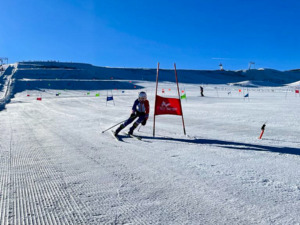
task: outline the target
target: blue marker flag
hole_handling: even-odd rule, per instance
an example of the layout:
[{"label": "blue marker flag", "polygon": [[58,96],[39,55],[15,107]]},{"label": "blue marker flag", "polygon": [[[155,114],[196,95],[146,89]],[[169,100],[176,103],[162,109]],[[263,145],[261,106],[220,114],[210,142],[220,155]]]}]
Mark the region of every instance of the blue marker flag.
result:
[{"label": "blue marker flag", "polygon": [[107,97],[107,101],[112,101],[113,100],[113,96],[109,96],[111,97]]},{"label": "blue marker flag", "polygon": [[248,93],[243,97],[249,97],[249,93]]}]

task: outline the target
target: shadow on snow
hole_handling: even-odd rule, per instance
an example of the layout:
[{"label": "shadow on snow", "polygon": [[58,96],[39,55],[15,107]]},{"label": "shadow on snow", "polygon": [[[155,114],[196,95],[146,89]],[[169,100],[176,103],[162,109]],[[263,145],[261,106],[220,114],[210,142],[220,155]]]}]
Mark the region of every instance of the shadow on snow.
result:
[{"label": "shadow on snow", "polygon": [[210,139],[186,139],[174,138],[164,137],[160,137],[140,136],[144,139],[145,139],[166,140],[171,141],[181,142],[191,144],[195,144],[204,145],[208,144],[210,145],[214,145],[217,147],[232,149],[240,150],[261,151],[266,151],[284,154],[300,155],[300,148],[284,147],[279,147],[262,145],[243,143],[230,141],[226,141]]}]

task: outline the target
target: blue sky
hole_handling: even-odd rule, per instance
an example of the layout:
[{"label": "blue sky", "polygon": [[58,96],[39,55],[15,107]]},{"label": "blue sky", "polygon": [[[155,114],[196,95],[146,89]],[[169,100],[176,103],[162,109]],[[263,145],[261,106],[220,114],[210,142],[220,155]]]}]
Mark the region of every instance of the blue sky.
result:
[{"label": "blue sky", "polygon": [[163,0],[97,0],[13,0],[1,2],[0,18],[2,23],[0,37],[0,56],[9,58],[10,63],[27,60],[52,60],[90,63],[98,66],[155,68],[159,61],[162,68],[172,68],[175,61],[178,69],[217,69],[220,62],[228,70],[247,69],[249,61],[254,61],[256,68],[271,68],[281,70],[300,68],[300,1],[282,0],[208,0],[204,1],[200,0],[171,1]]}]

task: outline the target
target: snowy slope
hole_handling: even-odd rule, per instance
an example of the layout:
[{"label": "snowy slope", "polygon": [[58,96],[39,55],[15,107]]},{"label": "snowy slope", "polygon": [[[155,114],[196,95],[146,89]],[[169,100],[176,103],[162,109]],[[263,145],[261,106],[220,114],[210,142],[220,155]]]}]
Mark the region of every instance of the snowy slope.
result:
[{"label": "snowy slope", "polygon": [[[186,71],[178,71],[180,86],[187,93],[187,99],[182,101],[187,136],[183,135],[181,119],[177,116],[156,116],[156,137],[152,137],[153,111],[155,88],[155,70],[99,68],[84,64],[63,64],[64,68],[39,62],[40,66],[35,68],[27,63],[19,64],[14,74],[14,97],[0,113],[0,172],[0,220],[2,224],[270,224],[299,224],[300,187],[299,162],[300,148],[299,95],[294,94],[293,87],[286,88],[283,84],[297,82],[297,72],[292,75],[271,81],[285,80],[280,86],[260,86],[258,81],[249,79],[247,73],[241,72],[220,73],[209,71],[194,72],[192,79]],[[130,114],[130,108],[139,90],[146,90],[151,106],[151,115],[146,126],[134,132],[144,138],[140,141],[121,135],[122,142],[116,142],[108,132],[102,133],[105,129],[127,118]],[[162,71],[158,90],[160,95],[175,97],[174,71]],[[260,128],[265,121],[267,125],[262,141],[258,139]],[[255,84],[255,88],[248,85],[235,86],[227,84],[244,81]],[[106,103],[106,95],[112,90],[115,101]],[[199,97],[199,85],[203,85],[205,97]],[[267,81],[269,74],[259,80]],[[247,92],[251,98],[242,98]],[[42,97],[42,101],[37,101],[36,97]],[[101,97],[94,97],[97,92]],[[163,95],[162,88],[166,90]]]}]

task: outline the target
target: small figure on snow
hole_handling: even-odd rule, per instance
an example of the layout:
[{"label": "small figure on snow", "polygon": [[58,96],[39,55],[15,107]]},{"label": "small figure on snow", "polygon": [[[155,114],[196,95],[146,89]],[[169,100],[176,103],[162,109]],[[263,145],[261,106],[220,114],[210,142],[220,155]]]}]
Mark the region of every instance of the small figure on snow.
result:
[{"label": "small figure on snow", "polygon": [[204,93],[203,95],[204,90],[202,86],[200,86],[200,89],[201,97],[204,97]]},{"label": "small figure on snow", "polygon": [[127,120],[122,124],[121,124],[115,132],[115,136],[124,128],[131,123],[137,118],[138,118],[134,123],[130,129],[128,133],[132,135],[134,130],[140,123],[144,126],[145,126],[149,116],[149,111],[150,105],[149,107],[149,102],[147,99],[147,94],[143,91],[139,93],[138,97],[135,101],[132,108],[132,112],[128,120]]}]

